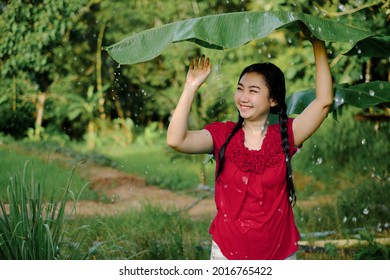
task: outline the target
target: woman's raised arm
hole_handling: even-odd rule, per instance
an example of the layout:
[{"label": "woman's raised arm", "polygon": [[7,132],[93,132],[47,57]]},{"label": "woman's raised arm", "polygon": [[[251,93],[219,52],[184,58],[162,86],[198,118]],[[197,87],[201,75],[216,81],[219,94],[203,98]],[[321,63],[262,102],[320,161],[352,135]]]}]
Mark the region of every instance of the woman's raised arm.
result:
[{"label": "woman's raised arm", "polygon": [[213,149],[213,141],[210,133],[206,130],[200,130],[188,131],[188,123],[189,115],[194,98],[200,86],[204,83],[211,72],[212,67],[209,59],[202,55],[200,58],[192,60],[190,64],[190,68],[187,75],[185,85],[183,91],[176,108],[172,116],[167,132],[167,144],[177,151],[185,153],[210,153]]},{"label": "woman's raised arm", "polygon": [[301,146],[305,140],[307,140],[319,127],[327,115],[333,102],[333,87],[331,74],[324,42],[312,36],[309,38],[312,44],[315,58],[315,87],[316,97],[300,115],[294,119],[293,125],[294,141],[296,146]]}]

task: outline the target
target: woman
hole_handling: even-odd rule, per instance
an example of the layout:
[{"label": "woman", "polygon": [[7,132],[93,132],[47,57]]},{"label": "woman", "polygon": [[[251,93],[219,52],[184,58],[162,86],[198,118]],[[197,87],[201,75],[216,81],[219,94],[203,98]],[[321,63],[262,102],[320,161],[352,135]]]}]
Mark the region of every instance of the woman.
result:
[{"label": "woman", "polygon": [[[199,58],[191,61],[184,88],[168,128],[167,135],[167,144],[177,151],[185,153],[214,153],[216,161],[215,201],[217,213],[211,225],[212,245],[211,259],[294,259],[298,246],[299,234],[294,222],[292,206],[296,200],[291,171],[291,157],[296,151],[319,127],[327,115],[333,100],[332,81],[324,42],[310,35],[316,66],[316,97],[300,115],[293,119],[287,117],[285,98],[286,94],[284,76],[281,70],[271,63],[260,63],[251,65],[245,68],[240,76],[234,98],[239,114],[238,122],[218,122],[207,125],[204,129],[189,131],[187,125],[191,106],[197,91],[211,73],[212,66],[209,59],[203,55]],[[268,117],[271,112],[279,115],[279,124],[268,125]]]}]

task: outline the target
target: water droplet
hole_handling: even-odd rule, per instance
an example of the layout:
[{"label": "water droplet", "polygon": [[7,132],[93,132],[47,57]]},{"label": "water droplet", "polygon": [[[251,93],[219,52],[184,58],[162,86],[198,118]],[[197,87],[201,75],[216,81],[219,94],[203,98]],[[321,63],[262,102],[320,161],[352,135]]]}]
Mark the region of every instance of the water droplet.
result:
[{"label": "water droplet", "polygon": [[355,222],[357,221],[357,218],[356,217],[352,217],[352,221]]},{"label": "water droplet", "polygon": [[342,4],[338,4],[338,8],[342,11],[345,11],[346,9],[346,7]]},{"label": "water droplet", "polygon": [[363,214],[368,215],[369,213],[369,211],[366,207],[363,211]]},{"label": "water droplet", "polygon": [[361,143],[363,144],[361,145],[365,145],[366,143],[366,139],[362,139]]},{"label": "water droplet", "polygon": [[348,219],[346,216],[344,216],[343,221],[343,223],[346,223]]},{"label": "water droplet", "polygon": [[375,91],[371,90],[369,90],[369,94],[370,96],[374,96],[375,95]]},{"label": "water droplet", "polygon": [[316,163],[316,165],[321,165],[323,161],[323,159],[324,158],[321,157],[317,158]]}]

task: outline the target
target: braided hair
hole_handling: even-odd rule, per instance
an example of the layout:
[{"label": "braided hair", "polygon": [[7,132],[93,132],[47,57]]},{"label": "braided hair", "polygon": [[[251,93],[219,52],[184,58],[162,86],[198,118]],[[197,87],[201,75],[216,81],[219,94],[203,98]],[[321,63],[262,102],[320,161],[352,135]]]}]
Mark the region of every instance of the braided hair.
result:
[{"label": "braided hair", "polygon": [[[292,171],[290,151],[290,147],[288,139],[288,131],[287,124],[288,120],[287,111],[287,106],[285,102],[286,91],[284,74],[278,67],[271,63],[267,62],[268,63],[258,63],[250,65],[243,70],[239,78],[239,82],[244,74],[254,72],[263,75],[270,93],[270,97],[276,100],[277,105],[270,108],[270,113],[279,115],[279,119],[281,138],[282,139],[281,143],[285,157],[286,163],[286,177],[288,194],[289,200],[292,205],[295,205],[296,199],[296,195],[292,175]],[[239,115],[238,120],[235,126],[220,149],[218,156],[219,164],[216,174],[216,179],[221,174],[224,164],[225,154],[226,148],[232,138],[242,126],[245,120]]]}]

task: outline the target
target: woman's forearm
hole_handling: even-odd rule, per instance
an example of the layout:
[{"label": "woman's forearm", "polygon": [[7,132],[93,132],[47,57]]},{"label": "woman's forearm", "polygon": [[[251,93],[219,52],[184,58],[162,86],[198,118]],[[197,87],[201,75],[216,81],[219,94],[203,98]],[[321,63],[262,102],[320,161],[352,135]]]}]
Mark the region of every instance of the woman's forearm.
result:
[{"label": "woman's forearm", "polygon": [[199,87],[187,82],[184,88],[181,96],[175,109],[170,121],[167,132],[167,143],[170,147],[175,148],[179,147],[184,141],[187,134],[188,128],[188,124],[189,116],[193,101],[196,93]]},{"label": "woman's forearm", "polygon": [[319,40],[312,41],[315,60],[316,70],[315,78],[316,86],[316,99],[322,104],[326,107],[331,107],[333,100],[333,87],[331,74],[328,62],[328,59],[324,42]]}]

